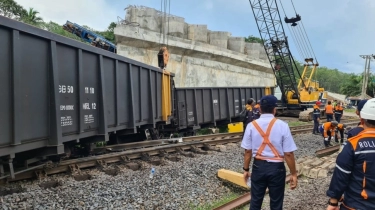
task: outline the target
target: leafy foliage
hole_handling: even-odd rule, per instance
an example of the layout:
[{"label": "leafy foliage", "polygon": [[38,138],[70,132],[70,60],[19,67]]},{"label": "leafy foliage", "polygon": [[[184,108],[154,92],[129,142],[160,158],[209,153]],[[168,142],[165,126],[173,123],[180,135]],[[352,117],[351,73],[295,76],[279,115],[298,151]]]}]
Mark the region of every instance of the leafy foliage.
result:
[{"label": "leafy foliage", "polygon": [[39,27],[42,27],[44,24],[44,22],[42,18],[37,15],[40,13],[32,8],[28,8],[30,9],[26,12],[26,9],[21,15],[21,21],[25,23]]},{"label": "leafy foliage", "polygon": [[[345,81],[341,89],[341,92],[346,95],[349,96],[356,96],[361,94],[363,75],[364,74],[357,74],[359,75],[353,74],[351,74],[349,79],[345,80]],[[375,97],[375,75],[373,74],[372,73],[369,77],[368,83],[367,86],[366,94],[372,97]]]},{"label": "leafy foliage", "polygon": [[22,7],[22,6],[18,4],[13,0],[0,0],[0,15],[10,18],[14,19],[19,20],[23,13],[24,14],[28,12]]},{"label": "leafy foliage", "polygon": [[262,44],[264,43],[262,39],[261,38],[250,35],[251,36],[245,37],[245,42],[254,43],[258,43]]},{"label": "leafy foliage", "polygon": [[50,32],[63,36],[79,41],[83,41],[79,37],[69,32],[64,30],[61,25],[58,24],[54,22],[50,21],[49,23],[45,23],[44,26],[45,29]]},{"label": "leafy foliage", "polygon": [[[39,15],[38,11],[32,8],[30,8],[27,10],[13,0],[0,0],[0,15],[10,18],[32,25],[46,30],[78,41],[84,42],[83,40],[75,35],[68,32],[64,30],[62,26],[54,22],[45,23]],[[82,26],[104,37],[111,42],[115,42],[114,28],[116,27],[116,23],[112,22],[108,27],[107,31],[97,31],[87,26]]]}]

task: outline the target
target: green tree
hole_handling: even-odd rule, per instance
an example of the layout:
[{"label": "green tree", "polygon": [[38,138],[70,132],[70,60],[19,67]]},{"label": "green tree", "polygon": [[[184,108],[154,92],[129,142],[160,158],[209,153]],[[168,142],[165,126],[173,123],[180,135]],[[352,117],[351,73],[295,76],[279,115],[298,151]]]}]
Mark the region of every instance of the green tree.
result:
[{"label": "green tree", "polygon": [[44,26],[45,29],[50,32],[63,36],[79,41],[83,42],[81,38],[65,30],[64,30],[62,26],[54,22],[50,21],[49,23],[45,23]]},{"label": "green tree", "polygon": [[39,27],[43,27],[44,26],[44,22],[42,18],[38,16],[39,12],[36,10],[32,8],[29,8],[29,9],[26,13],[22,13],[21,17],[21,21],[25,23]]},{"label": "green tree", "polygon": [[95,32],[102,36],[109,41],[113,43],[115,43],[115,41],[114,28],[118,25],[114,22],[111,22],[106,31],[102,32]]},{"label": "green tree", "polygon": [[26,13],[26,10],[20,5],[13,0],[0,0],[0,15],[10,18],[14,19],[19,20],[22,15]]},{"label": "green tree", "polygon": [[263,44],[264,42],[261,38],[250,35],[251,36],[245,37],[245,42],[254,43],[258,43]]}]

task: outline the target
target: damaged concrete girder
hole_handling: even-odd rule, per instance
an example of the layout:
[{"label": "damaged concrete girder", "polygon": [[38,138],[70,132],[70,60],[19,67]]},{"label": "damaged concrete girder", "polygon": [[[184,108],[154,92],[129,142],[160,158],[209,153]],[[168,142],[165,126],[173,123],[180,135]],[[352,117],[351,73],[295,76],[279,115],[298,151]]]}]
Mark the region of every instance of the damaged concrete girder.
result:
[{"label": "damaged concrete girder", "polygon": [[[172,36],[168,36],[168,49],[171,54],[175,54],[210,60],[242,67],[268,73],[273,74],[269,61],[252,58],[244,54],[205,43]],[[155,32],[130,25],[121,25],[116,27],[114,31],[116,39],[116,44],[117,42],[121,51],[121,45],[129,46],[157,51],[160,47],[160,33]]]}]

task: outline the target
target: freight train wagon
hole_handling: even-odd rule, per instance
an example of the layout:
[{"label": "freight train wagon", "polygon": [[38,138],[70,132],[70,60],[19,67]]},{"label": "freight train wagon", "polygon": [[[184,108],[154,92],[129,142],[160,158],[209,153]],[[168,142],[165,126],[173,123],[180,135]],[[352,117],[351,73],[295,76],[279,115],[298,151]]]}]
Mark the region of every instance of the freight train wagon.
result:
[{"label": "freight train wagon", "polygon": [[225,125],[232,122],[237,122],[241,121],[240,114],[245,107],[247,99],[252,98],[258,100],[265,95],[274,94],[274,88],[260,87],[199,87],[195,88],[173,88],[173,92],[174,104],[173,108],[174,112],[172,120],[174,122],[169,125],[160,125],[159,131],[168,136],[172,133],[179,133],[184,136],[189,135],[194,135],[198,129],[221,125]]},{"label": "freight train wagon", "polygon": [[18,163],[23,167],[41,160],[41,158],[70,154],[78,143],[81,148],[94,142],[111,140],[116,143],[120,140],[128,141],[144,136],[147,130],[154,131],[154,138],[175,133],[192,134],[198,129],[239,120],[240,113],[248,98],[260,99],[264,94],[273,94],[273,88],[255,87],[205,88],[174,88],[173,74],[159,69],[65,37],[60,36],[32,26],[0,16],[0,36],[3,42],[0,52],[0,88],[1,92],[0,111],[0,169],[5,163],[12,175],[13,163]]},{"label": "freight train wagon", "polygon": [[[29,25],[0,16],[0,35],[2,42],[0,49],[0,88],[1,92],[0,111],[0,158],[5,158],[7,162],[18,156],[24,158],[31,158],[56,154],[61,154],[67,151],[69,143],[103,141],[109,139],[109,135],[113,133],[124,134],[136,134],[141,129],[155,126],[159,123],[168,123],[171,113],[171,82],[174,75],[164,72],[158,68],[135,61],[101,49],[33,27]],[[31,153],[23,152],[34,151]]]}]

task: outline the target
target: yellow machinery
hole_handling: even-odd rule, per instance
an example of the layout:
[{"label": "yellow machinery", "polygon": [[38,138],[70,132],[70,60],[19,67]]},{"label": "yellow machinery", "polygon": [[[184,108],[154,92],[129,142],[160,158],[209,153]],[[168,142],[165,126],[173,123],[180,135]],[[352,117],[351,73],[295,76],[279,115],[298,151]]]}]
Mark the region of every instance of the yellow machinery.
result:
[{"label": "yellow machinery", "polygon": [[[327,100],[327,92],[321,87],[319,87],[319,82],[315,80],[312,80],[314,74],[316,74],[316,69],[319,64],[314,62],[312,58],[308,58],[310,59],[305,59],[304,69],[301,78],[304,78],[299,80],[298,87],[300,98],[301,105],[305,105],[308,109],[299,113],[299,119],[302,121],[312,121],[312,113],[313,107],[317,101],[323,102],[320,108],[321,112],[321,118],[325,118],[325,114],[324,107]],[[293,102],[298,103],[298,99],[292,99],[287,102]],[[292,93],[288,93],[288,97],[291,97]],[[312,66],[312,68],[308,67]]]},{"label": "yellow machinery", "polygon": [[169,53],[166,47],[161,47],[158,54],[158,64],[160,68],[163,72],[162,81],[162,119],[167,122],[166,123],[166,124],[170,124],[170,120],[172,113],[172,107],[171,100],[172,102],[171,95],[171,79],[170,72],[166,70],[169,58]]}]

